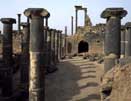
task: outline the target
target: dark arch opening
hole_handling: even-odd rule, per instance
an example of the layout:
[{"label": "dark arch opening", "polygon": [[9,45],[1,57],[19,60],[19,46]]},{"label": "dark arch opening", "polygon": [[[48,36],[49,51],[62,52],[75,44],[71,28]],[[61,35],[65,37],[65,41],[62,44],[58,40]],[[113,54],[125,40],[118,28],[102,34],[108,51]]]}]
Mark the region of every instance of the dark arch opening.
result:
[{"label": "dark arch opening", "polygon": [[79,42],[78,47],[78,53],[88,52],[89,48],[89,46],[88,42],[87,42],[83,40]]}]

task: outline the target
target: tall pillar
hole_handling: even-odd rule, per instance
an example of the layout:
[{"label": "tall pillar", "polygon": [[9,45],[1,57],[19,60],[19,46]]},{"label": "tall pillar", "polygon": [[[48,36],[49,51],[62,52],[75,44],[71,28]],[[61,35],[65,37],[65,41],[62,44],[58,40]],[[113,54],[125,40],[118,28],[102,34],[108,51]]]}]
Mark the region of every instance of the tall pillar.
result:
[{"label": "tall pillar", "polygon": [[2,18],[1,21],[3,24],[3,59],[5,63],[6,65],[8,65],[3,67],[5,71],[3,71],[3,75],[1,76],[3,76],[2,95],[3,97],[7,97],[11,96],[13,92],[11,91],[13,90],[12,87],[13,87],[12,83],[12,79],[13,75],[12,72],[13,68],[12,70],[13,63],[13,59],[12,54],[13,54],[12,41],[12,35],[13,23],[16,23],[16,20],[12,18]]},{"label": "tall pillar", "polygon": [[58,37],[58,42],[59,40],[58,45],[59,45],[58,48],[58,58],[60,61],[61,57],[61,32],[63,31],[59,30],[58,33],[59,34]]},{"label": "tall pillar", "polygon": [[50,49],[51,45],[50,34],[50,30],[48,26],[47,28],[47,32],[46,35],[47,33],[46,37],[47,35],[46,42],[46,50],[45,54],[46,52],[46,57],[45,58],[47,61],[47,66],[46,64],[47,67],[45,68],[50,68]]},{"label": "tall pillar", "polygon": [[12,18],[2,18],[1,21],[3,24],[3,58],[6,63],[10,65],[11,63],[12,65],[12,58],[13,60],[12,53],[13,55],[12,41],[12,31],[13,33],[12,28],[13,30],[12,25],[14,23],[16,23],[16,20]]},{"label": "tall pillar", "polygon": [[18,16],[18,33],[20,33],[20,28],[21,18],[21,14],[17,14]]},{"label": "tall pillar", "polygon": [[60,59],[62,59],[62,32],[60,32]]},{"label": "tall pillar", "polygon": [[54,33],[55,33],[54,40],[54,46],[55,44],[54,48],[55,52],[54,51],[55,55],[55,63],[57,63],[57,30],[55,28]]},{"label": "tall pillar", "polygon": [[56,39],[57,43],[56,48],[57,54],[56,58],[57,56],[57,62],[59,62],[59,31],[58,30],[56,31],[57,35],[56,34],[57,38]]},{"label": "tall pillar", "polygon": [[43,42],[44,40],[43,44],[44,50],[43,48],[44,55],[43,64],[45,67],[47,72],[48,64],[48,47],[47,38],[48,34],[47,36],[48,32],[48,29],[50,29],[46,26],[44,27],[43,38]]},{"label": "tall pillar", "polygon": [[76,7],[75,14],[76,14],[75,17],[75,32],[77,35],[77,31],[78,21],[78,11]]},{"label": "tall pillar", "polygon": [[127,57],[131,56],[131,22],[128,22],[125,24],[126,28],[126,39],[125,37],[126,42],[125,47],[125,56]]},{"label": "tall pillar", "polygon": [[42,8],[29,8],[24,11],[25,16],[30,17],[31,21],[30,26],[30,46],[29,50],[30,56],[29,78],[29,101],[45,101],[45,68],[43,66],[43,49],[44,48],[43,45],[44,40],[43,37],[44,33],[43,35],[43,17],[47,16],[48,13],[47,10],[46,10]]},{"label": "tall pillar", "polygon": [[73,28],[73,22],[74,20],[72,15],[71,18],[71,35],[73,35],[73,32],[74,28],[73,30],[74,26]]},{"label": "tall pillar", "polygon": [[48,64],[51,65],[52,54],[51,53],[52,43],[51,45],[52,41],[52,36],[51,29],[47,30],[49,31],[48,40],[48,50],[49,54],[48,57],[49,59]]},{"label": "tall pillar", "polygon": [[84,8],[84,14],[85,12],[84,19],[85,24],[86,26],[86,22],[87,12],[87,8]]},{"label": "tall pillar", "polygon": [[120,56],[120,41],[121,41],[120,37],[121,31],[120,33],[121,25],[121,19],[126,16],[127,12],[127,11],[122,8],[107,8],[106,11],[105,9],[101,15],[102,18],[106,18],[107,19],[106,30],[105,39],[104,48],[105,56],[106,54],[104,65],[105,72],[112,68],[115,64],[115,62]]},{"label": "tall pillar", "polygon": [[65,26],[65,31],[64,42],[64,46],[65,50],[64,48],[65,53],[63,54],[65,55],[64,58],[67,54],[67,26]]},{"label": "tall pillar", "polygon": [[121,58],[124,58],[125,56],[125,26],[121,26]]},{"label": "tall pillar", "polygon": [[29,31],[29,25],[28,24],[30,23],[26,23],[24,22],[22,23],[21,24],[22,28],[23,26],[22,35],[22,41],[21,46],[22,44],[22,49],[21,64],[21,69],[20,67],[21,71],[21,78],[22,90],[25,91],[23,92],[28,91],[29,79],[29,75],[28,77],[29,73],[29,36],[30,38],[29,34],[30,36]]}]

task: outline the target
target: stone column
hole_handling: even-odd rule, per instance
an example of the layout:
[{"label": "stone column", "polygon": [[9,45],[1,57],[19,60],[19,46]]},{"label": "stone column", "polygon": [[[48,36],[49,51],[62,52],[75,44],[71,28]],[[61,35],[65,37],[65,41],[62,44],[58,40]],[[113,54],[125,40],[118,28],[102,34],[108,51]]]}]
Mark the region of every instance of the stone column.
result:
[{"label": "stone column", "polygon": [[106,30],[105,38],[104,51],[106,56],[105,58],[105,62],[104,69],[105,67],[105,72],[112,68],[115,64],[115,60],[117,60],[120,56],[120,39],[121,41],[120,37],[121,21],[121,20],[125,15],[126,17],[127,11],[122,8],[107,8],[106,11],[105,9],[101,15],[102,18],[106,18],[107,19]]},{"label": "stone column", "polygon": [[51,65],[52,54],[51,53],[52,43],[51,45],[52,41],[52,36],[51,29],[47,30],[49,31],[48,40],[48,50],[49,54],[48,57],[49,59],[48,64]]},{"label": "stone column", "polygon": [[56,38],[57,43],[56,47],[56,51],[57,55],[56,53],[57,57],[56,55],[57,59],[57,62],[59,62],[59,31],[58,30],[56,31],[57,35],[57,40]]},{"label": "stone column", "polygon": [[87,13],[87,8],[84,8],[85,15],[84,18],[85,25],[86,25],[86,21]]},{"label": "stone column", "polygon": [[25,16],[30,17],[31,21],[30,26],[30,51],[29,49],[30,57],[29,78],[29,101],[45,101],[45,68],[43,66],[43,49],[44,48],[43,45],[44,40],[43,37],[44,33],[43,35],[43,17],[47,16],[48,13],[47,10],[46,10],[42,8],[29,8],[24,11]]},{"label": "stone column", "polygon": [[60,56],[61,52],[60,54],[61,48],[60,50],[61,46],[60,48],[61,42],[60,44],[61,40],[60,42],[61,39],[60,35],[61,37],[61,30],[59,30],[58,33],[58,42],[59,40],[58,45],[59,45],[58,48],[58,58],[60,61],[61,57]]},{"label": "stone column", "polygon": [[71,17],[71,35],[73,35],[73,27],[74,29],[73,25],[73,20],[74,22],[73,17],[72,15]]},{"label": "stone column", "polygon": [[29,23],[24,22],[22,23],[21,24],[22,28],[23,26],[22,35],[22,41],[21,46],[22,44],[22,49],[21,64],[21,69],[20,67],[21,71],[21,79],[22,89],[25,93],[25,90],[27,92],[28,91],[29,77],[29,38],[30,38],[29,34],[30,36],[29,31],[29,24],[28,26]]},{"label": "stone column", "polygon": [[125,56],[125,26],[121,26],[121,58],[124,58]]},{"label": "stone column", "polygon": [[53,36],[52,34],[53,38],[53,59],[55,65],[56,63],[56,39],[55,41],[56,35],[56,31],[57,30],[53,29],[53,34],[52,32]]},{"label": "stone column", "polygon": [[9,65],[13,64],[12,63],[13,57],[12,56],[13,52],[12,43],[12,31],[13,33],[12,28],[12,24],[17,22],[16,21],[16,20],[12,18],[2,18],[1,21],[3,24],[3,58],[5,62]]},{"label": "stone column", "polygon": [[126,39],[125,43],[126,41],[125,48],[125,57],[127,57],[131,56],[131,22],[128,22],[125,24],[126,28],[126,36],[125,41]]},{"label": "stone column", "polygon": [[20,28],[21,18],[21,14],[17,14],[18,16],[18,33],[20,33]]},{"label": "stone column", "polygon": [[64,58],[67,54],[67,26],[65,26],[65,30],[64,43],[64,49],[65,53],[63,54],[65,55]]},{"label": "stone column", "polygon": [[3,59],[5,63],[6,66],[3,67],[3,71],[4,70],[2,74],[4,74],[1,76],[3,76],[2,95],[3,97],[7,97],[11,96],[13,92],[12,93],[13,88],[12,90],[13,84],[12,86],[12,81],[13,73],[12,75],[13,67],[12,69],[13,65],[13,60],[12,53],[13,55],[12,40],[12,35],[13,23],[16,23],[16,20],[12,18],[2,18],[1,21],[3,24]]},{"label": "stone column", "polygon": [[76,15],[75,21],[76,19],[75,24],[75,31],[76,29],[75,33],[77,34],[77,30],[78,22],[78,10],[76,8],[75,13],[76,14],[75,17]]},{"label": "stone column", "polygon": [[43,48],[44,46],[43,52],[44,52],[43,65],[45,66],[46,70],[45,70],[47,73],[48,63],[48,47],[47,38],[48,34],[47,36],[48,30],[49,29],[46,25],[44,28],[43,37],[44,42],[43,43]]},{"label": "stone column", "polygon": [[60,59],[62,59],[62,32],[60,32]]}]

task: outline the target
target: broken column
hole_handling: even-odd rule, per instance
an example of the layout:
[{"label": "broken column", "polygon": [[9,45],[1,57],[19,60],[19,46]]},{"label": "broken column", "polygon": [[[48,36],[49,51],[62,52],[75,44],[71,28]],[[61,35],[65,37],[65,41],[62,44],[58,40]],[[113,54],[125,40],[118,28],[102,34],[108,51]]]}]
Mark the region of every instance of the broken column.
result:
[{"label": "broken column", "polygon": [[107,20],[106,29],[105,40],[104,49],[105,55],[105,59],[104,66],[105,72],[112,68],[116,63],[115,62],[120,56],[120,35],[121,23],[121,19],[126,16],[127,12],[127,11],[122,8],[107,8],[106,11],[105,9],[101,15],[102,18],[106,18]]},{"label": "broken column", "polygon": [[3,77],[2,94],[3,97],[8,97],[12,95],[13,88],[11,87],[13,87],[12,83],[13,73],[12,75],[13,67],[13,59],[12,54],[13,56],[12,40],[13,24],[16,23],[16,20],[12,18],[2,18],[1,21],[3,24],[3,59],[5,63],[6,66],[3,67],[3,71],[4,69],[3,73],[2,77]]},{"label": "broken column", "polygon": [[29,31],[29,27],[28,23],[24,22],[20,24],[23,28],[22,33],[22,42],[21,40],[22,49],[21,64],[21,69],[20,67],[21,73],[21,78],[22,90],[27,91],[28,91],[28,86],[29,82],[28,84],[29,80],[28,76],[29,74],[29,34],[30,36]]},{"label": "broken column", "polygon": [[43,47],[44,49],[43,44],[44,41],[43,37],[44,33],[43,35],[43,17],[47,16],[48,13],[47,10],[46,10],[42,8],[29,8],[24,11],[25,16],[30,17],[31,21],[30,24],[30,51],[29,49],[30,57],[30,64],[29,71],[30,69],[29,76],[29,101],[45,101],[45,68],[43,66]]},{"label": "broken column", "polygon": [[124,58],[125,56],[125,26],[121,26],[121,58]]},{"label": "broken column", "polygon": [[127,57],[131,56],[131,22],[127,22],[125,25],[126,29],[126,36],[125,41],[126,39],[125,43],[126,41],[125,46],[125,57]]}]

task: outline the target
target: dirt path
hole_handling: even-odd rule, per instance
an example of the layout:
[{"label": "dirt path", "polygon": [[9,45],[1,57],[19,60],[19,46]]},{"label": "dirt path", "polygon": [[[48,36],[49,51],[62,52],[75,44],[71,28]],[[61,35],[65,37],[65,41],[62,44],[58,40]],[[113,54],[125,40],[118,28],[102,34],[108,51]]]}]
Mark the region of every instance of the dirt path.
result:
[{"label": "dirt path", "polygon": [[72,59],[68,59],[61,62],[58,66],[59,70],[56,72],[52,74],[47,75],[46,80],[46,101],[100,101],[99,88],[99,86],[100,78],[103,72],[103,67],[95,62],[91,62],[88,60],[84,60],[80,57],[76,57]]}]

